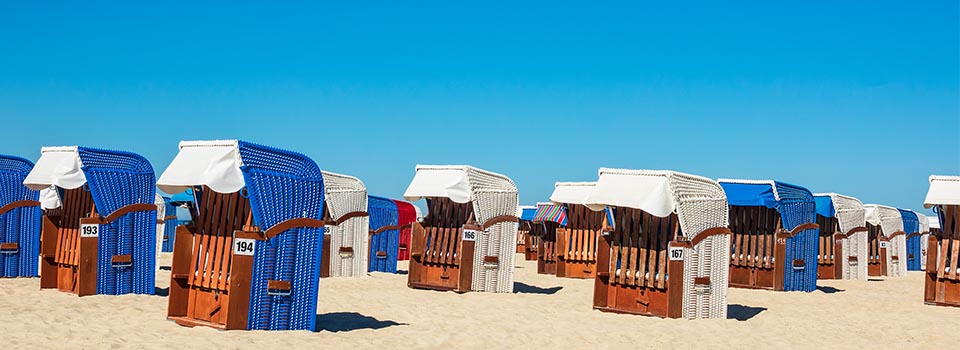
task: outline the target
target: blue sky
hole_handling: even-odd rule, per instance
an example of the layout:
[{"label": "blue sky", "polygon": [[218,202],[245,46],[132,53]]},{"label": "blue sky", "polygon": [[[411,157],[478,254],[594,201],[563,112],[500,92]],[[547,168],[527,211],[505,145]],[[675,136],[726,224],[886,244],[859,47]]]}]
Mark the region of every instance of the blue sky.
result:
[{"label": "blue sky", "polygon": [[0,152],[37,159],[41,146],[80,144],[143,153],[160,173],[176,153],[178,140],[237,138],[300,151],[312,157],[323,169],[360,176],[374,194],[399,197],[412,177],[415,164],[469,164],[506,174],[517,182],[524,204],[548,199],[555,181],[594,181],[599,166],[675,170],[711,177],[777,179],[821,191],[841,192],[865,201],[921,210],[929,173],[960,174],[960,13],[957,1],[785,2],[663,4],[555,2],[404,2],[251,4],[247,3],[14,2],[0,2],[0,113],[5,127]]}]

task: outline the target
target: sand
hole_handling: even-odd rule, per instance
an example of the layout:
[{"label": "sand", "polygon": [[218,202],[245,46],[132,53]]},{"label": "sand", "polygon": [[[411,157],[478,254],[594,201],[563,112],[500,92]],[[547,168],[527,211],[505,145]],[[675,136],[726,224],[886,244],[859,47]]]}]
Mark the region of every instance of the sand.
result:
[{"label": "sand", "polygon": [[[434,292],[406,288],[406,275],[375,274],[359,279],[330,278],[322,280],[319,299],[317,332],[218,331],[207,328],[185,328],[165,319],[167,299],[161,296],[93,296],[81,298],[53,290],[39,290],[38,279],[0,279],[0,343],[3,349],[60,348],[102,349],[137,348],[271,348],[377,348],[381,349],[460,348],[628,349],[635,348],[734,348],[753,349],[780,348],[945,348],[956,345],[960,328],[960,308],[926,306],[922,303],[923,273],[913,272],[902,278],[879,278],[869,281],[820,281],[821,289],[812,293],[791,293],[734,289],[729,292],[730,318],[726,320],[670,320],[638,316],[603,313],[591,309],[593,280],[571,280],[536,274],[536,264],[518,259],[516,294]],[[167,270],[157,278],[157,287],[163,292],[170,282]]]}]

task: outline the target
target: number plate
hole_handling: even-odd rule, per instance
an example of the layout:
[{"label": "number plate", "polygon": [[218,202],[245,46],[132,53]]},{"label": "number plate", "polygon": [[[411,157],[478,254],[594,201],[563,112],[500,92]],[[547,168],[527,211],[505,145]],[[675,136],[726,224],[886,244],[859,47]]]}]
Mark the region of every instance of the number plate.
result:
[{"label": "number plate", "polygon": [[463,235],[462,240],[465,241],[475,241],[478,234],[478,231],[465,229],[464,231],[463,229]]},{"label": "number plate", "polygon": [[234,244],[233,255],[254,256],[254,251],[256,240],[243,238],[239,238],[234,240]]},{"label": "number plate", "polygon": [[669,260],[672,261],[681,261],[683,260],[683,256],[684,250],[682,247],[670,247],[669,250]]},{"label": "number plate", "polygon": [[80,231],[80,237],[98,237],[99,233],[99,224],[81,224]]},{"label": "number plate", "polygon": [[880,244],[880,248],[887,248],[888,246],[888,242],[881,241]]}]

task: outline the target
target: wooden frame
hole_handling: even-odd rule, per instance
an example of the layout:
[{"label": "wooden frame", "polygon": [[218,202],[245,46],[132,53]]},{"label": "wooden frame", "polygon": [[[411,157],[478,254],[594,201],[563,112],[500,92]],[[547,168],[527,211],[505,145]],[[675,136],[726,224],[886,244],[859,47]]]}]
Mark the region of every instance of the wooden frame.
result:
[{"label": "wooden frame", "polygon": [[475,245],[474,237],[464,240],[464,230],[478,231],[483,229],[474,222],[472,203],[458,203],[446,198],[427,198],[428,214],[423,223],[416,222],[412,223],[411,252],[407,287],[420,289],[451,290],[462,293],[472,291],[473,260]]},{"label": "wooden frame", "polygon": [[843,275],[842,264],[842,242],[847,236],[840,231],[838,219],[827,217],[817,214],[817,223],[820,228],[818,239],[818,255],[817,276],[818,280],[823,279],[842,279]]},{"label": "wooden frame", "polygon": [[[82,188],[63,190],[62,203],[60,208],[47,211],[43,218],[40,271],[41,275],[40,284],[40,289],[50,289],[55,288],[61,291],[77,294],[83,296],[96,294],[96,271],[97,237],[85,237],[81,239],[80,230],[81,223],[89,223],[89,218],[98,216],[91,194]],[[89,269],[80,270],[82,260],[85,267],[90,261],[94,262],[92,274]]]},{"label": "wooden frame", "polygon": [[539,274],[556,275],[557,271],[556,245],[557,243],[557,230],[560,225],[554,222],[546,221],[539,224],[543,233],[539,237],[537,244],[537,261],[538,265],[537,272]]},{"label": "wooden frame", "polygon": [[[319,228],[324,226],[323,220],[300,218],[284,221],[264,232],[253,225],[252,212],[248,199],[239,192],[222,194],[203,187],[191,226],[181,225],[176,228],[168,305],[167,318],[185,327],[205,326],[223,330],[247,330],[255,249],[246,240],[265,241],[292,228],[303,227]],[[291,282],[270,280],[267,285],[270,290],[290,290]]]},{"label": "wooden frame", "polygon": [[[728,228],[715,228],[704,231],[693,241],[686,240],[682,235],[676,213],[662,219],[637,209],[627,208],[618,208],[614,228],[603,227],[603,237],[599,241],[597,253],[597,271],[594,292],[593,307],[600,311],[672,318],[683,318],[684,278],[684,261],[682,256],[671,258],[667,254],[673,248],[693,248],[704,239],[713,235],[731,233]],[[711,282],[709,277],[694,278],[694,288],[708,288]]]},{"label": "wooden frame", "polygon": [[929,305],[960,307],[960,275],[957,270],[960,266],[960,205],[937,205],[941,221],[941,228],[940,237],[930,233],[927,244],[927,263],[925,269],[924,302]]},{"label": "wooden frame", "polygon": [[889,244],[887,239],[884,236],[880,225],[876,225],[869,223],[865,223],[868,231],[868,276],[873,277],[886,276],[887,272],[886,259],[886,250],[885,246]]},{"label": "wooden frame", "polygon": [[556,273],[557,277],[592,279],[596,277],[596,272],[598,241],[601,234],[601,230],[605,224],[606,219],[604,211],[593,211],[582,205],[571,204],[566,206],[567,214],[567,227],[556,228],[556,243],[555,247],[556,263]]},{"label": "wooden frame", "polygon": [[730,228],[732,232],[731,243],[730,278],[730,287],[769,289],[782,291],[784,282],[786,239],[791,236],[783,232],[780,214],[776,209],[759,206],[736,206],[730,205]]}]

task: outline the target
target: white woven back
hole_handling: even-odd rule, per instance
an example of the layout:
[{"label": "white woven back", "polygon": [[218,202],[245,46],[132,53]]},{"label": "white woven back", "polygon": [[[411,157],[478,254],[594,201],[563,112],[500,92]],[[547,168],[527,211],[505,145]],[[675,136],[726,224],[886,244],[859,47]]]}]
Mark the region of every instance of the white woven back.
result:
[{"label": "white woven back", "polygon": [[[513,293],[515,258],[515,245],[518,227],[517,223],[511,222],[504,222],[492,226],[480,234],[475,244],[474,267],[472,286],[473,290],[478,291],[505,293]],[[519,204],[518,191],[512,180],[505,176],[473,167],[465,167],[472,192],[474,213],[478,224],[482,224],[491,218],[502,215],[514,215]],[[483,256],[497,256],[499,262],[495,265],[483,265]]]},{"label": "white woven back", "polygon": [[[837,263],[841,264],[842,273],[841,279],[867,280],[867,272],[868,232],[858,232],[842,240],[841,245],[841,256]],[[833,204],[836,217],[838,221],[841,233],[848,233],[853,229],[866,226],[865,210],[861,201],[856,198],[834,193],[822,194],[829,195]],[[857,260],[849,260],[850,256],[856,256]]]},{"label": "white woven back", "polygon": [[[368,246],[369,218],[364,216],[351,218],[334,226],[328,226],[328,231],[331,236],[329,251],[330,255],[330,277],[357,277],[366,275],[368,259]],[[363,183],[355,177],[323,171],[323,175],[325,194],[325,203],[332,219],[338,220],[343,216],[352,212],[367,212],[367,192]],[[340,247],[349,247],[353,248],[353,253],[341,255]]]}]

